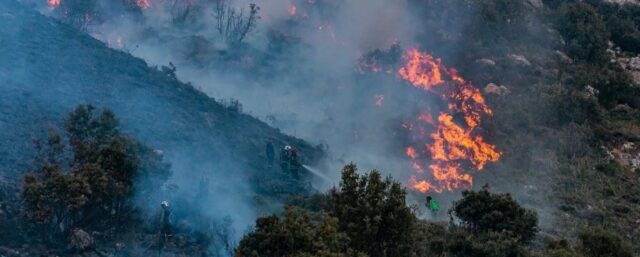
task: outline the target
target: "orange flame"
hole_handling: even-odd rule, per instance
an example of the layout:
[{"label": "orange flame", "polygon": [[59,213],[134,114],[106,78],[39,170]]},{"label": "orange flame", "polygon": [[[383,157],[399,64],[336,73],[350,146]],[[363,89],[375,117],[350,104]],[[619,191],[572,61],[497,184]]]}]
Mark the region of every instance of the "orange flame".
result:
[{"label": "orange flame", "polygon": [[59,6],[61,4],[61,0],[47,0],[47,2],[48,6],[52,8],[55,7]]},{"label": "orange flame", "polygon": [[[402,124],[403,127],[414,133],[412,145],[406,148],[406,154],[411,160],[411,166],[417,172],[409,178],[409,187],[422,193],[430,191],[440,192],[470,187],[473,183],[473,178],[470,174],[462,172],[464,167],[469,167],[479,171],[483,169],[488,162],[497,162],[502,154],[496,150],[494,145],[488,144],[476,131],[481,122],[483,116],[492,116],[492,110],[486,105],[485,100],[480,91],[462,78],[455,69],[447,69],[440,60],[433,57],[416,49],[408,49],[405,54],[406,64],[398,70],[398,76],[417,88],[433,93],[441,92],[442,99],[448,102],[448,110],[440,112],[436,122],[429,111],[422,111],[413,122]],[[424,175],[423,166],[428,166],[430,171],[429,177]],[[454,114],[461,117],[463,124],[454,121]],[[431,127],[435,128],[434,132],[428,133]],[[436,92],[435,87],[442,87]]]}]

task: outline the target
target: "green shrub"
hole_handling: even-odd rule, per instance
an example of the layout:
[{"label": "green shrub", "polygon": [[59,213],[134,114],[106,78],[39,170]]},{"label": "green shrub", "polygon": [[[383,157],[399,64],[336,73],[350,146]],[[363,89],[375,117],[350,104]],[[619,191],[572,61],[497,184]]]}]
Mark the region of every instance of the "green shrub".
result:
[{"label": "green shrub", "polygon": [[579,238],[581,245],[581,250],[584,255],[588,257],[632,257],[633,255],[628,245],[625,244],[620,237],[608,231],[601,228],[591,228],[583,231],[579,234]]},{"label": "green shrub", "polygon": [[[509,194],[495,194],[484,189],[477,192],[471,191],[463,191],[463,198],[455,202],[451,210],[452,214],[461,221],[461,226],[472,233],[477,235],[489,233],[506,233],[514,238],[519,242],[526,242],[532,239],[537,231],[537,217],[536,213],[530,210],[522,208]],[[498,240],[500,236],[489,236]]]},{"label": "green shrub", "polygon": [[571,2],[560,7],[559,12],[556,16],[560,20],[556,23],[559,31],[566,41],[566,48],[568,52],[574,59],[595,63],[603,63],[607,61],[606,49],[609,37],[609,33],[605,24],[595,9],[591,5],[581,2]]}]

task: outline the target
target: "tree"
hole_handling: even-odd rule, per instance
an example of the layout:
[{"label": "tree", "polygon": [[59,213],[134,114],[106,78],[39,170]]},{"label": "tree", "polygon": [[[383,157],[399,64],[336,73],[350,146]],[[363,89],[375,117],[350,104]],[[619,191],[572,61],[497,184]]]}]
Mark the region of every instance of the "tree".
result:
[{"label": "tree", "polygon": [[98,15],[98,9],[95,1],[91,0],[65,0],[60,2],[60,5],[56,7],[55,11],[62,21],[69,24],[74,27],[81,30],[85,31],[92,22],[99,18]]},{"label": "tree", "polygon": [[628,245],[625,244],[620,237],[612,233],[601,228],[592,228],[582,231],[578,236],[580,241],[581,251],[586,257],[632,257],[633,255]]},{"label": "tree", "polygon": [[334,204],[332,214],[338,218],[340,227],[351,239],[351,247],[373,257],[378,256],[409,256],[412,247],[411,242],[412,232],[415,222],[415,216],[410,208],[406,204],[405,198],[406,193],[400,184],[389,177],[383,180],[380,173],[375,170],[361,176],[356,173],[357,168],[353,163],[343,169],[340,189],[331,191]]},{"label": "tree", "polygon": [[238,9],[228,6],[227,5],[227,1],[223,0],[217,0],[215,11],[216,25],[216,29],[222,40],[232,45],[240,44],[255,27],[259,18],[258,13],[260,9],[256,4],[249,4],[249,13],[245,15],[244,9],[236,10]]},{"label": "tree", "polygon": [[289,206],[285,208],[283,219],[275,215],[259,218],[256,222],[256,229],[244,237],[236,251],[236,256],[241,257],[263,256],[268,257],[293,256],[363,256],[352,249],[348,248],[346,235],[338,231],[337,219],[324,214],[313,217],[306,211]]},{"label": "tree", "polygon": [[558,16],[559,20],[556,24],[561,35],[565,38],[567,51],[575,59],[595,63],[603,63],[607,61],[607,56],[606,52],[609,35],[606,25],[597,12],[591,5],[581,2],[576,1],[564,5],[560,8]]},{"label": "tree", "polygon": [[[149,184],[158,188],[169,175],[169,165],[161,161],[162,157],[140,142],[123,134],[119,129],[119,122],[111,111],[105,110],[97,114],[93,106],[80,105],[66,117],[64,124],[65,136],[52,129],[49,134],[47,142],[36,144],[39,151],[38,167],[24,176],[22,195],[26,215],[41,226],[45,241],[57,238],[61,238],[73,228],[79,227],[100,230],[109,230],[115,226],[116,230],[125,227],[127,221],[133,218],[134,210],[132,199],[134,192],[145,194],[149,193]],[[134,183],[137,179],[155,177],[143,188],[136,188]]]},{"label": "tree", "polygon": [[533,238],[537,231],[537,217],[536,213],[530,210],[522,208],[509,194],[496,194],[489,192],[486,188],[477,192],[471,191],[466,191],[462,192],[463,198],[455,202],[450,212],[461,221],[461,227],[470,232],[477,235],[489,233],[506,233],[517,240],[517,242],[527,242]]}]

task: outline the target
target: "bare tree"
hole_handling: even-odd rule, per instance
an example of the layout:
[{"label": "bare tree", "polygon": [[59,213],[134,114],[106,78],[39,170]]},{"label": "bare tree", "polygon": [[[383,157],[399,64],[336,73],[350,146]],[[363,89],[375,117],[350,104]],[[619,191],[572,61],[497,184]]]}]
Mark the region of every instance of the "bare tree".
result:
[{"label": "bare tree", "polygon": [[216,23],[217,21],[216,28],[220,37],[226,42],[230,44],[240,44],[246,37],[255,27],[259,18],[258,13],[260,9],[256,4],[250,4],[248,14],[245,14],[243,7],[239,11],[235,8],[227,6],[226,1],[224,0],[218,0],[216,6],[215,13]]},{"label": "bare tree", "polygon": [[191,3],[187,1],[173,0],[171,3],[170,11],[172,18],[172,22],[175,24],[183,24],[187,19],[192,12],[193,7],[193,3]]}]

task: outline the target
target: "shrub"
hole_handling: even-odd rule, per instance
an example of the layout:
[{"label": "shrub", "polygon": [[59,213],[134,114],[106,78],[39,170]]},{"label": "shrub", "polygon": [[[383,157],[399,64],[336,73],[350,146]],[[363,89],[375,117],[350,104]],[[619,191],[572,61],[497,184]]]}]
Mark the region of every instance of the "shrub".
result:
[{"label": "shrub", "polygon": [[[463,198],[455,202],[450,212],[462,221],[461,226],[472,233],[477,235],[489,233],[506,233],[510,236],[514,237],[519,242],[526,242],[533,238],[537,230],[537,216],[535,212],[523,208],[508,194],[494,194],[485,189],[476,192],[472,191],[463,191]],[[489,236],[493,239],[499,239],[501,236]]]},{"label": "shrub", "polygon": [[624,244],[620,237],[612,233],[601,228],[591,228],[583,231],[579,234],[579,238],[581,245],[581,250],[584,255],[588,257],[629,257],[633,256],[628,245]]},{"label": "shrub", "polygon": [[607,61],[607,57],[606,52],[609,33],[605,24],[597,12],[591,5],[581,2],[573,2],[564,5],[559,9],[557,27],[561,35],[565,38],[567,51],[575,59],[595,63],[603,63]]},{"label": "shrub", "polygon": [[24,175],[22,193],[25,215],[41,226],[44,239],[48,242],[54,242],[76,227],[89,228],[97,230],[107,230],[113,228],[114,223],[117,230],[126,226],[125,222],[133,218],[134,210],[131,196],[136,192],[144,193],[151,189],[136,189],[134,182],[138,177],[151,178],[146,186],[152,185],[158,187],[169,177],[169,165],[162,162],[162,156],[154,152],[143,144],[121,133],[119,129],[119,122],[111,111],[105,110],[98,115],[94,107],[81,105],[74,110],[65,120],[65,136],[61,135],[54,130],[50,131],[47,143],[36,145],[39,150],[38,168]]}]

